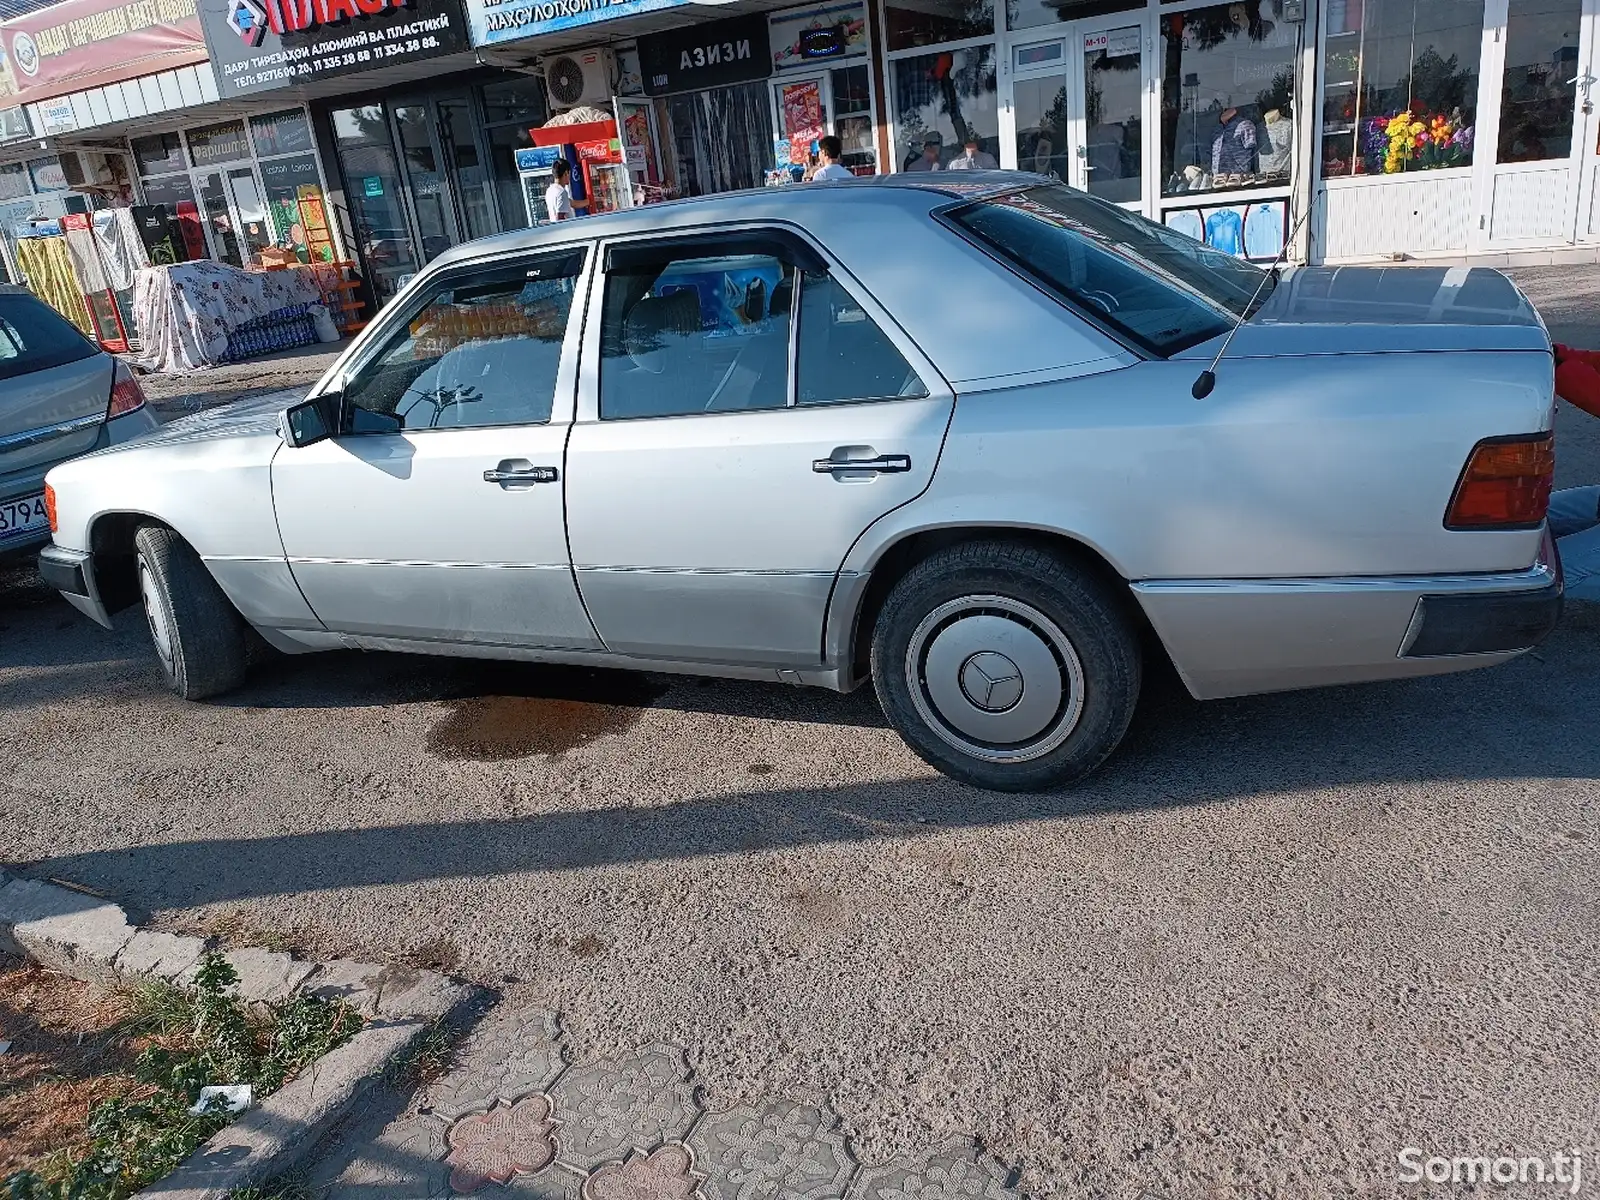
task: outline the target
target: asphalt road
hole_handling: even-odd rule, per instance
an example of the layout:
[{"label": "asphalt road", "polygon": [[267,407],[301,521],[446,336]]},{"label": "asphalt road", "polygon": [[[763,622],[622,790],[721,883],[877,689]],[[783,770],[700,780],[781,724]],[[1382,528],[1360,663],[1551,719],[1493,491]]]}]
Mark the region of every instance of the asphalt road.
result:
[{"label": "asphalt road", "polygon": [[[773,687],[352,654],[276,661],[225,702],[187,706],[161,691],[137,612],[105,634],[15,572],[0,585],[0,859],[100,890],[169,927],[196,928],[227,918],[320,951],[426,959],[557,1010],[579,1049],[613,1052],[661,1037],[688,1046],[712,1109],[770,1092],[832,1102],[868,1159],[919,1150],[955,1132],[976,1135],[1036,1192],[1071,1197],[1421,1195],[1397,1179],[1398,1152],[1551,1154],[1577,1148],[1600,1179],[1600,611],[1575,609],[1542,650],[1492,672],[1200,705],[1157,678],[1116,761],[1084,788],[1051,797],[1000,797],[964,789],[929,772],[886,727],[869,694],[842,697]],[[1562,479],[1600,479],[1600,423],[1562,416]]]}]

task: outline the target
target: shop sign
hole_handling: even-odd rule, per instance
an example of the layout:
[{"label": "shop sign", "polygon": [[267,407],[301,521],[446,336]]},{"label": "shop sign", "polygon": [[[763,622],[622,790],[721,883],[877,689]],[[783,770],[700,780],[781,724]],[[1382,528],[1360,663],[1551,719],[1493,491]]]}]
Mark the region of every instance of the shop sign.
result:
[{"label": "shop sign", "polygon": [[516,151],[515,162],[519,173],[549,169],[561,155],[561,149],[556,146],[520,148]]},{"label": "shop sign", "polygon": [[772,66],[767,16],[756,14],[639,37],[638,44],[646,94],[654,96],[761,80],[770,77]]},{"label": "shop sign", "polygon": [[1140,53],[1141,30],[1137,25],[1106,31],[1084,34],[1083,49],[1087,54],[1101,49],[1110,57],[1118,57]]},{"label": "shop sign", "polygon": [[70,99],[60,98],[41,102],[38,107],[43,133],[50,134],[70,131],[77,128],[76,116]]},{"label": "shop sign", "polygon": [[206,52],[194,0],[67,0],[0,24],[0,40],[7,58],[1,90],[31,99],[115,83],[159,71],[204,62]]},{"label": "shop sign", "polygon": [[818,141],[825,134],[820,85],[815,79],[802,82],[787,84],[781,88],[781,113],[786,137],[790,144],[790,163],[805,164]]},{"label": "shop sign", "polygon": [[35,192],[50,192],[71,190],[59,160],[55,157],[30,160],[27,164]]},{"label": "shop sign", "polygon": [[464,0],[470,25],[472,44],[480,47],[494,45],[624,17],[679,7],[690,0],[530,0]]},{"label": "shop sign", "polygon": [[26,111],[20,107],[0,109],[0,143],[29,138],[31,133]]},{"label": "shop sign", "polygon": [[197,167],[210,166],[249,158],[249,149],[245,139],[244,122],[239,121],[188,130],[188,142],[192,164]]},{"label": "shop sign", "polygon": [[363,191],[365,196],[371,198],[384,196],[384,184],[382,176],[368,176],[363,179]]},{"label": "shop sign", "polygon": [[469,49],[466,21],[457,0],[200,0],[199,14],[219,90],[224,97],[254,93],[401,63],[428,60]]},{"label": "shop sign", "polygon": [[823,61],[866,53],[866,17],[864,4],[849,3],[785,13],[770,17],[770,38],[774,70],[781,71]]}]

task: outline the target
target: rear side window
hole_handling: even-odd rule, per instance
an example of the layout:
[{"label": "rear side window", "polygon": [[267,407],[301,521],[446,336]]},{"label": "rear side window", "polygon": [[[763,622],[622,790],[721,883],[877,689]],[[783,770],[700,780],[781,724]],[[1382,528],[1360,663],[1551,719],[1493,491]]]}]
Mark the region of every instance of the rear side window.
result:
[{"label": "rear side window", "polygon": [[951,213],[951,220],[977,238],[991,252],[1147,350],[1164,357],[1228,331],[1234,319],[1243,315],[1266,276],[1262,271],[1113,205],[1060,186],[1047,186],[982,201]]},{"label": "rear side window", "polygon": [[36,298],[14,294],[0,296],[0,379],[8,379],[82,360],[97,353],[97,349],[67,320]]},{"label": "rear side window", "polygon": [[929,393],[920,378],[872,317],[829,275],[807,272],[801,282],[798,346],[798,403],[804,405],[883,399],[926,397]]}]

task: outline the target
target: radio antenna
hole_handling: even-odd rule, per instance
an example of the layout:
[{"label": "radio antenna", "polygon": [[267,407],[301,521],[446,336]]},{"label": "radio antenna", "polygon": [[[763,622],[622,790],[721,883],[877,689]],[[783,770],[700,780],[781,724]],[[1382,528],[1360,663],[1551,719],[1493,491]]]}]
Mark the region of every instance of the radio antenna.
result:
[{"label": "radio antenna", "polygon": [[1203,400],[1213,391],[1216,381],[1216,369],[1238,330],[1253,312],[1256,304],[1269,279],[1275,279],[1277,270],[1281,266],[1290,247],[1311,211],[1309,205],[1289,233],[1274,261],[1264,274],[1249,302],[1237,319],[1208,368],[1199,375],[1192,386],[1191,393],[1195,400]]}]

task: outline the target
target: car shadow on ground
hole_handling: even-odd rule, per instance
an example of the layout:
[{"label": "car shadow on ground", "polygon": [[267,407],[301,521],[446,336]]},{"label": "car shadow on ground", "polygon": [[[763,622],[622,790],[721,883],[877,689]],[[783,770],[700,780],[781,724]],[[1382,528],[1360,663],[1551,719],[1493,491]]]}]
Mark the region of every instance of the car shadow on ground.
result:
[{"label": "car shadow on ground", "polygon": [[[249,838],[206,837],[52,857],[26,866],[27,871],[116,889],[140,879],[139,900],[150,905],[195,905],[359,886],[484,877],[764,852],[803,846],[923,836],[944,830],[1248,801],[1253,796],[1383,787],[1388,795],[1374,798],[1375,820],[1390,814],[1396,787],[1509,778],[1551,781],[1600,778],[1600,743],[1574,715],[1600,710],[1600,615],[1591,608],[1568,622],[1540,651],[1499,669],[1476,674],[1197,704],[1167,684],[1151,689],[1120,752],[1102,772],[1076,788],[1044,796],[983,793],[934,775],[828,787],[760,787],[651,806],[586,808],[518,816],[323,830]],[[770,693],[786,697],[784,719],[862,722],[871,699],[741,685],[673,686],[651,703],[703,709],[766,716]]]}]

